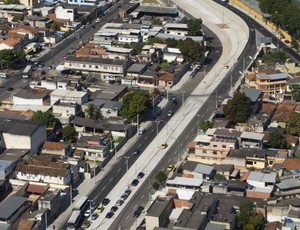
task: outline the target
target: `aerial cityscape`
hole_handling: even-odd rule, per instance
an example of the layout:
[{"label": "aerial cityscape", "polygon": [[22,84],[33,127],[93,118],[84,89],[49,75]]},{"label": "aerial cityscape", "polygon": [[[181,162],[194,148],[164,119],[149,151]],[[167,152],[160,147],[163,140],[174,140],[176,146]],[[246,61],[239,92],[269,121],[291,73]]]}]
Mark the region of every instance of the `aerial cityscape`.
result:
[{"label": "aerial cityscape", "polygon": [[299,147],[300,123],[300,0],[66,0],[62,1],[44,0],[3,0],[0,7],[0,230],[155,230],[170,229],[185,230],[300,230],[300,151]]}]

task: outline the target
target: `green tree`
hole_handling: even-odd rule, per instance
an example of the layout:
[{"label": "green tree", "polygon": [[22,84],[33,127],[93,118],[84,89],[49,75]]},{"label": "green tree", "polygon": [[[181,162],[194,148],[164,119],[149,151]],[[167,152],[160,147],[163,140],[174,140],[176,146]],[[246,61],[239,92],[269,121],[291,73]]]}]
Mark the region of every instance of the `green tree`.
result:
[{"label": "green tree", "polygon": [[47,126],[48,127],[52,128],[56,126],[58,122],[56,118],[54,116],[52,112],[53,111],[49,111],[43,112],[39,110],[33,114],[32,119],[34,121],[39,122]]},{"label": "green tree", "polygon": [[200,129],[204,131],[202,132],[206,132],[209,128],[212,128],[214,124],[212,124],[214,123],[208,120],[206,121],[202,121],[199,126]]},{"label": "green tree", "polygon": [[8,64],[9,65],[18,62],[23,61],[25,57],[25,55],[23,51],[18,51],[7,49],[5,49],[0,51],[0,59],[4,64]]},{"label": "green tree", "polygon": [[141,53],[143,46],[142,44],[137,43],[133,43],[133,45],[132,43],[130,47],[132,50],[132,55],[139,55],[137,54]]},{"label": "green tree", "polygon": [[59,31],[60,30],[60,26],[56,23],[54,22],[50,24],[49,29]]},{"label": "green tree", "polygon": [[169,62],[168,64],[167,60],[164,60],[160,63],[159,68],[163,70],[168,68],[169,66]]},{"label": "green tree", "polygon": [[220,181],[226,180],[226,177],[224,175],[217,173],[214,177],[215,180]]},{"label": "green tree", "polygon": [[63,140],[69,143],[70,143],[74,140],[76,133],[76,131],[74,127],[70,125],[68,125],[64,127],[63,130]]},{"label": "green tree", "polygon": [[203,47],[201,47],[199,43],[194,41],[190,38],[188,38],[184,40],[180,40],[178,44],[178,47],[183,56],[185,61],[195,61],[200,59],[204,54]]},{"label": "green tree", "polygon": [[149,37],[147,40],[147,44],[152,45],[155,43],[159,43],[164,44],[164,40],[156,37]]},{"label": "green tree", "polygon": [[178,44],[178,41],[173,38],[169,38],[165,40],[166,45],[169,47],[173,48],[177,48]]},{"label": "green tree", "polygon": [[247,121],[251,114],[251,101],[244,93],[240,93],[238,90],[236,93],[235,91],[233,98],[228,101],[227,105],[225,105],[223,111],[227,118],[236,123],[244,123]]},{"label": "green tree", "polygon": [[167,179],[168,178],[165,172],[161,171],[159,171],[155,178],[160,184],[164,183]]},{"label": "green tree", "polygon": [[15,15],[12,19],[13,23],[14,22],[24,21],[24,16],[22,15]]},{"label": "green tree", "polygon": [[162,25],[162,23],[159,19],[155,19],[152,21],[152,25]]},{"label": "green tree", "polygon": [[87,118],[95,120],[99,120],[103,119],[103,116],[99,108],[100,107],[95,106],[94,104],[91,104],[87,106],[89,107],[85,110],[86,116]]},{"label": "green tree", "polygon": [[131,121],[135,119],[138,113],[139,115],[143,114],[148,108],[149,104],[149,94],[143,92],[137,91],[133,91],[126,94],[122,97],[122,105],[123,105],[120,111],[120,114],[124,117]]},{"label": "green tree", "polygon": [[282,134],[278,131],[275,131],[269,134],[268,143],[269,141],[269,143],[272,148],[285,149],[289,148],[289,144]]},{"label": "green tree", "polygon": [[156,190],[158,190],[160,187],[160,183],[158,181],[154,181],[152,185],[152,187]]},{"label": "green tree", "polygon": [[289,115],[287,123],[287,132],[292,135],[295,135],[299,137],[300,135],[300,113],[295,112],[291,112]]},{"label": "green tree", "polygon": [[277,62],[282,62],[286,61],[286,60],[288,57],[286,53],[286,52],[279,50],[271,53],[267,53],[263,55],[262,60],[264,63],[269,64],[273,64]]},{"label": "green tree", "polygon": [[200,36],[202,35],[201,28],[202,24],[202,20],[200,19],[192,19],[188,21],[187,25],[188,29],[188,34],[186,35],[191,36]]},{"label": "green tree", "polygon": [[293,84],[289,86],[290,90],[291,90],[291,94],[294,100],[296,100],[296,101],[300,99],[300,85],[296,84]]}]

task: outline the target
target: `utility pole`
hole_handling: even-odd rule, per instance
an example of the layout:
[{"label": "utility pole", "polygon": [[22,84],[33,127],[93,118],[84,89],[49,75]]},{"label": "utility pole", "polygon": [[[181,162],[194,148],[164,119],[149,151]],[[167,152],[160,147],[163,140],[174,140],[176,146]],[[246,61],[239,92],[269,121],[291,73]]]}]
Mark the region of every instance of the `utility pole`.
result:
[{"label": "utility pole", "polygon": [[218,108],[218,98],[217,89],[216,92],[216,111]]},{"label": "utility pole", "polygon": [[137,137],[139,134],[139,114],[137,112]]}]

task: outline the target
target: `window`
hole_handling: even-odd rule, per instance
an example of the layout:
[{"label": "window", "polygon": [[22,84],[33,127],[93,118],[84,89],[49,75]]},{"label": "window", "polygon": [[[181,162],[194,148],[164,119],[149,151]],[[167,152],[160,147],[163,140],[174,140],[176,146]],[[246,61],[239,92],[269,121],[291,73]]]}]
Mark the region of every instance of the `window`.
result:
[{"label": "window", "polygon": [[216,155],[217,155],[217,151],[213,151],[213,154]]},{"label": "window", "polygon": [[203,150],[203,153],[207,153],[207,150]]},{"label": "window", "polygon": [[84,65],[83,63],[83,67],[86,67],[85,63]]},{"label": "window", "polygon": [[222,145],[222,148],[226,148],[226,145]]},{"label": "window", "polygon": [[92,65],[89,65],[89,68],[92,68]]},{"label": "window", "polygon": [[214,148],[218,147],[216,146],[218,145],[213,145]]}]

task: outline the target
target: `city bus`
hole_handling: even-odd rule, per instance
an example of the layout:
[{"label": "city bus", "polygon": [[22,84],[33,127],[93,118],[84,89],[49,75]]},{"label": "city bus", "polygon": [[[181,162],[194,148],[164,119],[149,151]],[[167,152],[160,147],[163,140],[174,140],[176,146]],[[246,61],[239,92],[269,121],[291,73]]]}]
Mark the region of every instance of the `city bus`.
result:
[{"label": "city bus", "polygon": [[23,78],[27,78],[31,77],[32,71],[32,66],[31,65],[27,65],[22,74]]},{"label": "city bus", "polygon": [[86,208],[88,204],[88,197],[84,196],[80,198],[75,204],[72,209],[73,211],[78,210],[82,212],[84,212],[84,211]]},{"label": "city bus", "polygon": [[80,210],[76,210],[74,211],[73,211],[67,223],[67,229],[69,230],[73,230],[77,229],[78,226],[81,220],[82,214],[81,216],[81,212]]}]

